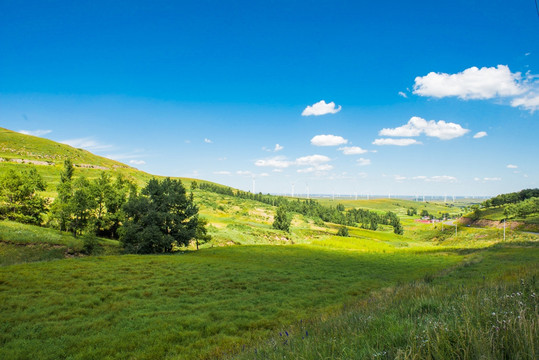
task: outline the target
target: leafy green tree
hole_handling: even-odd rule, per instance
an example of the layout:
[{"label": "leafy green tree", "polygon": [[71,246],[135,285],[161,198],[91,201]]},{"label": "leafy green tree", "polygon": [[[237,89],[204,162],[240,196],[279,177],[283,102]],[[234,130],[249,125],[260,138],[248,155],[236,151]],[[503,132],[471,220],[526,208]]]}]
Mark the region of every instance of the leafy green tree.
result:
[{"label": "leafy green tree", "polygon": [[341,226],[338,231],[336,236],[349,237],[349,231],[347,227],[345,226]]},{"label": "leafy green tree", "polygon": [[66,159],[64,162],[64,166],[60,176],[60,182],[57,187],[57,194],[58,194],[51,207],[51,217],[50,222],[62,231],[68,231],[68,223],[71,217],[71,211],[69,207],[69,203],[73,195],[72,182],[74,171],[73,165],[70,159]]},{"label": "leafy green tree", "polygon": [[66,210],[70,215],[67,222],[69,228],[75,237],[76,235],[81,233],[88,225],[92,215],[92,211],[96,206],[96,202],[91,192],[90,183],[85,177],[79,177],[73,183],[73,192],[67,204]]},{"label": "leafy green tree", "polygon": [[198,209],[194,203],[193,196],[187,196],[185,189],[180,180],[174,180],[167,178],[161,181],[154,179],[150,180],[146,187],[142,189],[141,194],[131,196],[124,206],[126,217],[125,224],[120,230],[120,240],[127,252],[134,253],[160,253],[171,252],[174,246],[186,246],[196,235],[198,223]]},{"label": "leafy green tree", "polygon": [[129,194],[136,191],[136,186],[131,182],[124,178],[121,174],[117,176],[116,181],[113,182],[110,174],[106,172],[102,172],[99,178],[93,180],[90,184],[90,193],[95,203],[92,212],[90,221],[97,235],[115,238],[119,238],[118,230],[125,218],[125,214],[122,208],[127,201]]},{"label": "leafy green tree", "polygon": [[279,206],[276,212],[275,218],[274,219],[273,228],[284,231],[289,232],[291,223],[291,218],[288,214],[285,207],[283,206]]},{"label": "leafy green tree", "polygon": [[47,201],[37,193],[45,190],[45,183],[34,167],[28,171],[24,171],[20,173],[10,170],[0,178],[0,217],[5,217],[12,220],[20,222],[39,225],[42,221],[42,215],[46,210]]},{"label": "leafy green tree", "polygon": [[207,224],[207,220],[203,218],[198,218],[198,222],[196,230],[195,239],[197,251],[199,248],[199,244],[205,243],[211,240],[211,235],[207,234],[207,230],[206,226]]}]

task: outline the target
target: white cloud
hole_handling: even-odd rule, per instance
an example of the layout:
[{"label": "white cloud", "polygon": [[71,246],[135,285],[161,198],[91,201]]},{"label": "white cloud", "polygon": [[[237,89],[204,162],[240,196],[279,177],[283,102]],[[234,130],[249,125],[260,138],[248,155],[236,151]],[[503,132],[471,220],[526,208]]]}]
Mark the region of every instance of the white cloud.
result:
[{"label": "white cloud", "polygon": [[414,180],[425,180],[428,178],[425,176],[416,176],[411,178]]},{"label": "white cloud", "polygon": [[207,138],[205,138],[204,141],[206,143],[213,143],[213,141]]},{"label": "white cloud", "polygon": [[314,115],[316,116],[328,114],[334,114],[340,111],[343,108],[339,105],[336,109],[334,102],[327,103],[326,104],[324,100],[322,100],[310,106],[308,106],[302,111],[302,116],[309,116]]},{"label": "white cloud", "polygon": [[52,132],[52,130],[19,130],[18,132],[25,135],[37,136],[38,137],[48,134]]},{"label": "white cloud", "polygon": [[129,163],[135,165],[143,165],[147,163],[143,160],[130,160]]},{"label": "white cloud", "polygon": [[87,138],[70,139],[59,142],[76,148],[82,148],[88,150],[95,151],[104,150],[112,148],[112,145],[108,145],[102,144],[92,139],[93,138],[85,137]]},{"label": "white cloud", "polygon": [[481,132],[477,132],[473,137],[475,139],[486,137],[488,135],[487,132],[483,131],[479,131]]},{"label": "white cloud", "polygon": [[242,176],[249,176],[253,175],[251,171],[250,171],[239,170],[235,173]]},{"label": "white cloud", "polygon": [[274,148],[274,152],[276,152],[280,151],[284,149],[284,147],[278,144],[276,144]]},{"label": "white cloud", "polygon": [[514,169],[518,168],[518,166],[513,164],[509,164],[508,163],[507,168]]},{"label": "white cloud", "polygon": [[456,182],[457,180],[457,178],[452,176],[444,175],[440,175],[442,176],[433,176],[429,178],[428,178],[424,181],[439,182]]},{"label": "white cloud", "polygon": [[395,175],[394,178],[396,181],[401,182],[407,179],[406,177],[399,175]]},{"label": "white cloud", "polygon": [[283,169],[279,168],[276,168],[271,171],[276,172],[280,173],[283,172]]},{"label": "white cloud", "polygon": [[255,161],[255,166],[266,167],[274,167],[274,172],[282,172],[284,168],[289,168],[287,167],[293,166],[308,167],[302,169],[296,170],[300,173],[319,172],[330,171],[334,166],[327,164],[331,159],[327,156],[315,154],[316,155],[312,155],[300,157],[293,161],[289,161],[284,157],[280,156],[266,159],[262,159]]},{"label": "white cloud", "polygon": [[231,172],[229,171],[216,171],[212,173],[215,173],[213,174],[220,175],[231,175]]},{"label": "white cloud", "polygon": [[349,141],[340,136],[332,135],[315,135],[311,140],[311,144],[317,146],[336,146],[345,144],[349,143],[347,142]]},{"label": "white cloud", "polygon": [[407,94],[401,91],[400,92],[399,90],[398,95],[404,98],[408,98]]},{"label": "white cloud", "polygon": [[369,151],[361,148],[362,147],[355,146],[351,146],[353,147],[342,147],[338,149],[338,150],[342,151],[344,155],[350,155],[363,154],[368,152]]},{"label": "white cloud", "polygon": [[267,177],[270,175],[267,173],[261,173],[257,176],[262,177]]},{"label": "white cloud", "polygon": [[531,92],[525,96],[520,98],[516,98],[511,101],[511,106],[516,107],[521,107],[532,112],[539,110],[539,94],[538,94]]},{"label": "white cloud", "polygon": [[328,162],[331,160],[329,157],[322,155],[309,155],[311,156],[307,156],[301,157],[296,159],[295,164],[300,166],[305,165],[317,165]]},{"label": "white cloud", "polygon": [[380,146],[388,145],[401,146],[407,146],[415,144],[420,144],[422,143],[414,139],[404,138],[406,139],[404,139],[403,139],[381,138],[383,139],[375,139],[372,144]]},{"label": "white cloud", "polygon": [[483,178],[484,181],[501,181],[502,179],[498,177],[494,177],[490,178],[488,177]]},{"label": "white cloud", "polygon": [[308,168],[300,169],[297,170],[298,173],[304,173],[319,172],[323,172],[328,171],[333,169],[333,166],[329,164],[319,164]]},{"label": "white cloud", "polygon": [[468,129],[464,129],[461,125],[441,120],[437,122],[434,120],[427,121],[421,117],[413,116],[405,125],[395,128],[385,128],[380,131],[378,135],[383,136],[408,137],[418,136],[423,133],[427,136],[432,137],[436,137],[442,140],[447,140],[462,136],[468,132]]},{"label": "white cloud", "polygon": [[286,159],[286,158],[281,156],[277,156],[272,158],[256,160],[255,165],[261,167],[269,167],[282,168],[286,168],[292,165],[293,163],[287,160]]},{"label": "white cloud", "polygon": [[516,96],[526,92],[526,87],[522,85],[522,78],[520,72],[512,73],[507,65],[499,65],[496,67],[485,67],[481,68],[473,67],[466,69],[462,72],[454,74],[440,73],[431,72],[425,76],[415,78],[414,89],[413,93],[422,96],[427,96],[439,98],[448,97],[458,97],[462,99],[490,99],[496,97],[501,97]]},{"label": "white cloud", "polygon": [[358,165],[361,166],[366,166],[371,164],[371,160],[369,159],[361,158],[357,160]]}]

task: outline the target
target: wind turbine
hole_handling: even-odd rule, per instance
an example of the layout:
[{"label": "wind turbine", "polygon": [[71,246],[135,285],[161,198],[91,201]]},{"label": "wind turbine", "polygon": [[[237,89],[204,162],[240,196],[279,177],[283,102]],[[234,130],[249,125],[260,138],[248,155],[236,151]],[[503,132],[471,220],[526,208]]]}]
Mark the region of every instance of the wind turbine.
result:
[{"label": "wind turbine", "polygon": [[254,195],[255,193],[255,185],[256,181],[255,179],[255,175],[252,175],[252,191]]},{"label": "wind turbine", "polygon": [[310,192],[308,183],[306,183],[307,193],[307,199],[310,199]]}]

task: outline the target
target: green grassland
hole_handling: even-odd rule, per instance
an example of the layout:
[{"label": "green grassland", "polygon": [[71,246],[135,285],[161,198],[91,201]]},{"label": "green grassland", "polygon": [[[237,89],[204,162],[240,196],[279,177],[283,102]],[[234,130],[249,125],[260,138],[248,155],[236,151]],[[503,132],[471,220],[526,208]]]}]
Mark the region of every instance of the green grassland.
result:
[{"label": "green grassland", "polygon": [[[121,255],[122,250],[116,240],[92,239],[92,251],[88,251],[88,239],[44,228],[0,220],[0,359],[158,359],[216,359],[220,358],[273,359],[350,359],[497,358],[534,359],[538,357],[537,273],[539,253],[538,236],[508,229],[504,243],[502,229],[459,226],[457,235],[453,226],[418,222],[405,212],[411,207],[434,214],[463,212],[460,205],[392,199],[320,201],[325,205],[343,204],[346,208],[359,207],[381,212],[392,211],[400,216],[405,235],[394,235],[391,226],[380,225],[377,232],[349,226],[350,237],[335,236],[340,226],[294,213],[290,233],[272,229],[275,207],[260,202],[194,189],[192,193],[213,239],[196,251],[194,244],[171,255]],[[153,176],[124,165],[120,166],[82,150],[5,130],[0,132],[0,158],[51,161],[53,165],[33,165],[0,161],[0,173],[35,166],[48,184],[45,195],[54,198],[63,160],[75,153],[74,163],[107,167],[112,174],[121,174],[141,185]],[[74,176],[98,177],[102,169],[77,167]],[[188,189],[193,179],[182,179]]]},{"label": "green grassland", "polygon": [[436,273],[461,261],[462,256],[452,252],[420,255],[395,251],[385,254],[375,252],[355,253],[309,247],[304,245],[284,246],[232,246],[166,256],[120,256],[94,257],[8,266],[0,269],[0,295],[2,306],[1,344],[0,357],[5,358],[104,358],[108,357],[150,359],[165,357],[190,358],[210,358],[237,349],[238,344],[255,342],[269,335],[272,330],[339,306],[371,291]]}]

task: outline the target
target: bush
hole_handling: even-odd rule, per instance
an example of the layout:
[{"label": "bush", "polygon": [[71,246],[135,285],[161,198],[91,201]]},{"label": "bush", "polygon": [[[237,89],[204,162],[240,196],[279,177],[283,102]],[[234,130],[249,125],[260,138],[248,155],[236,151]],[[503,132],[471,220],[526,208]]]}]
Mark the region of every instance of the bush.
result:
[{"label": "bush", "polygon": [[338,231],[337,234],[339,236],[345,237],[349,237],[349,232],[347,227],[345,226],[341,226]]}]

